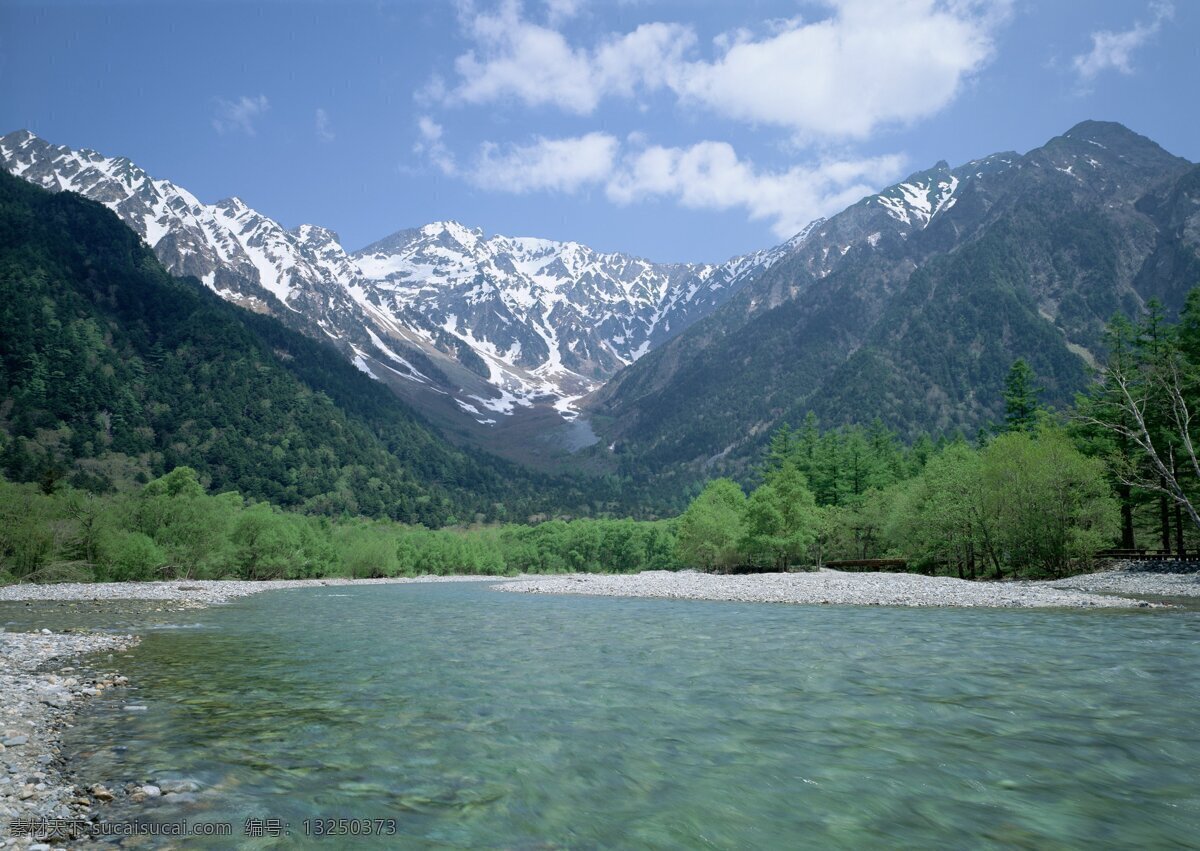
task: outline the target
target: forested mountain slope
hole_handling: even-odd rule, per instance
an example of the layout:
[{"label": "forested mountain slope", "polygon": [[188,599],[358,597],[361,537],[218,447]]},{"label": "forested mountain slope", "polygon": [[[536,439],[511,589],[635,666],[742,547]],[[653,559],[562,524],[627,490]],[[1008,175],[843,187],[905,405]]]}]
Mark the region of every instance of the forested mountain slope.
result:
[{"label": "forested mountain slope", "polygon": [[307,224],[289,229],[235,197],[208,204],[170,180],[153,177],[129,159],[53,144],[23,129],[0,136],[0,164],[7,171],[52,192],[71,191],[106,205],[143,239],[171,274],[196,277],[221,297],[253,311],[267,313],[317,339],[333,343],[352,362],[461,439],[494,448],[512,445],[511,431],[548,436],[576,418],[575,400],[599,386],[612,374],[703,317],[788,250],[788,243],[718,264],[656,263],[619,253],[602,253],[580,243],[491,235],[450,220],[402,230],[349,255],[331,229]]},{"label": "forested mountain slope", "polygon": [[533,511],[587,509],[604,495],[594,482],[585,491],[564,480],[530,475],[509,464],[452,447],[378,383],[367,377],[332,349],[273,320],[222,301],[194,279],[172,279],[138,235],[103,206],[72,193],[54,194],[0,173],[0,465],[8,479],[53,483],[59,476],[99,491],[130,478],[144,479],[183,464],[197,468],[212,490],[233,488],[248,496],[316,512],[365,514],[436,525],[457,519],[524,517]]},{"label": "forested mountain slope", "polygon": [[810,410],[827,426],[882,418],[886,425],[908,435],[924,430],[970,432],[999,414],[1004,376],[1017,356],[1033,365],[1050,403],[1066,402],[1085,382],[1089,362],[1100,350],[1103,325],[1116,311],[1135,312],[1151,296],[1177,310],[1189,288],[1197,284],[1197,167],[1116,123],[1086,122],[1025,155],[998,154],[951,170],[942,162],[814,227],[792,252],[743,288],[726,306],[625,370],[592,397],[589,407],[604,443],[631,468],[654,472],[685,463],[711,470],[742,467],[777,424],[801,422]]}]

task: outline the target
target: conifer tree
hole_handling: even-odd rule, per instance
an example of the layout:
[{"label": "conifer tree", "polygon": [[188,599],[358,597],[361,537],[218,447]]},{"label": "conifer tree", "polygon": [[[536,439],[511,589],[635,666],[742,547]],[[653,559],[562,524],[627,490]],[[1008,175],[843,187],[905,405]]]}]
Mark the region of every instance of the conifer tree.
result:
[{"label": "conifer tree", "polygon": [[1026,361],[1019,357],[1011,367],[1005,382],[1004,400],[1005,404],[1005,421],[1003,431],[1010,432],[1018,431],[1031,432],[1035,429],[1039,407],[1038,397],[1042,389],[1036,386],[1034,373]]}]

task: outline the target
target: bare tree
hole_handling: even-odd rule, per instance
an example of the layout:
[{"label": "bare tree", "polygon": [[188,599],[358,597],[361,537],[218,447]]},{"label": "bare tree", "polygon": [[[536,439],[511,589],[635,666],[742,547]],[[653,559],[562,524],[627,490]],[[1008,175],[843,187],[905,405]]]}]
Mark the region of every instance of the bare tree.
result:
[{"label": "bare tree", "polygon": [[[1116,473],[1123,483],[1144,490],[1164,494],[1188,515],[1194,525],[1200,528],[1200,513],[1180,482],[1180,473],[1189,471],[1200,480],[1200,464],[1191,433],[1192,417],[1177,356],[1173,355],[1154,365],[1132,370],[1118,360],[1101,371],[1100,380],[1114,394],[1108,409],[1108,416],[1085,413],[1075,415],[1078,420],[1104,429],[1125,439],[1138,449],[1147,464],[1127,463],[1119,465]],[[1156,437],[1147,423],[1147,410],[1154,404],[1165,406],[1167,432]]]}]

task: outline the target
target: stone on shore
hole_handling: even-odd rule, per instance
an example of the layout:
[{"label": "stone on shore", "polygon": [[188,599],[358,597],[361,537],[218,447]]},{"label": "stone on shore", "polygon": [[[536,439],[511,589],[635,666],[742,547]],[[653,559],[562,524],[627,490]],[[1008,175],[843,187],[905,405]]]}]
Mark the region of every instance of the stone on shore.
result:
[{"label": "stone on shore", "polygon": [[719,575],[687,571],[650,571],[637,574],[583,574],[536,578],[496,585],[497,590],[526,593],[567,594],[824,605],[871,605],[917,607],[1064,608],[1111,608],[1140,606],[1139,601],[1113,596],[1105,596],[1042,582],[984,582],[906,573],[852,573],[829,570],[811,572]]}]

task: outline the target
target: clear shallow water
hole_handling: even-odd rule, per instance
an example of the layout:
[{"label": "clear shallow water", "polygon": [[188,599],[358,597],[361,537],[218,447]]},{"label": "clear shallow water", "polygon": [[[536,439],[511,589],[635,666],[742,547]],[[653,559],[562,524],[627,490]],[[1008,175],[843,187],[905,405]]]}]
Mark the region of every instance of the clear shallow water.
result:
[{"label": "clear shallow water", "polygon": [[[139,781],[166,776],[194,777],[207,788],[192,801],[136,807],[123,815],[158,820],[232,821],[239,837],[247,817],[284,818],[293,832],[278,847],[304,845],[302,821],[314,817],[396,818],[399,836],[377,842],[380,847],[590,848],[979,847],[1029,848],[1194,846],[1200,833],[1200,616],[1193,612],[1051,612],[810,607],[497,594],[477,585],[430,585],[274,592],[185,616],[205,629],[153,631],[119,666],[141,687],[104,704],[70,734],[82,776]],[[371,843],[312,839],[323,847],[361,847]],[[146,712],[124,713],[127,702],[147,706]]]},{"label": "clear shallow water", "polygon": [[69,601],[37,600],[33,601],[0,601],[0,627],[11,632],[36,631],[44,627],[59,631],[78,629],[125,633],[157,628],[178,628],[190,621],[195,621],[186,610],[181,611],[179,606],[160,601],[99,599],[95,600]]}]

